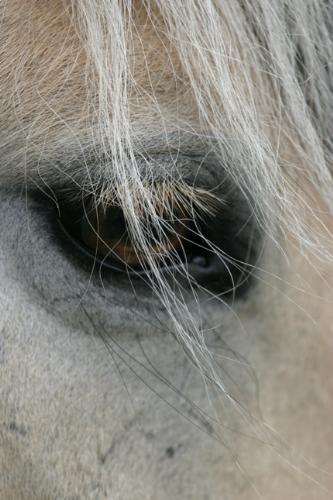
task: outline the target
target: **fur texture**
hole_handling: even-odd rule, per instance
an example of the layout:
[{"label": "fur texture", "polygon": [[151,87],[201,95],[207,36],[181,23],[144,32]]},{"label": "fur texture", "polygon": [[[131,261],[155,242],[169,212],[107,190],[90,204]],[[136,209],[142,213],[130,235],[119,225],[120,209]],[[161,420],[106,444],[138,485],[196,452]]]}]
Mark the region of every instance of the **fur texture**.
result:
[{"label": "fur texture", "polygon": [[[165,499],[278,498],[327,499],[331,497],[331,392],[332,210],[333,33],[331,1],[205,0],[201,1],[57,0],[1,0],[0,63],[0,166],[2,221],[0,369],[1,499]],[[122,208],[131,240],[150,268],[144,283],[129,284],[126,277],[99,274],[81,266],[73,253],[63,250],[50,207],[60,192],[75,201],[85,192],[97,206],[113,202]],[[182,210],[189,215],[220,212],[235,235],[244,234],[245,243],[226,251],[202,238],[223,261],[227,273],[247,268],[254,274],[252,287],[239,301],[194,287],[186,266],[174,256],[171,264],[180,268],[181,282],[157,265],[155,239],[166,237],[173,217]],[[42,190],[50,202],[35,200],[30,193]]]}]

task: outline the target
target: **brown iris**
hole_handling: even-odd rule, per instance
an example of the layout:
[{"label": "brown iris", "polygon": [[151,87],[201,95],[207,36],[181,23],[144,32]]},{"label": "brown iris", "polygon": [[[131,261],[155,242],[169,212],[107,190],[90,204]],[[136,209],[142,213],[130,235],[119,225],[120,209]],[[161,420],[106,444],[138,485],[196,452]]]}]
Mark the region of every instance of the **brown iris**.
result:
[{"label": "brown iris", "polygon": [[[119,267],[145,268],[148,263],[144,252],[134,245],[129,235],[123,212],[120,207],[111,205],[107,207],[95,207],[89,210],[85,207],[80,216],[73,217],[73,211],[71,211],[70,233],[75,235],[78,240],[83,243],[86,249],[105,263],[109,262]],[[174,253],[180,254],[182,247],[181,239],[187,231],[185,219],[162,220],[162,231],[157,231],[152,223],[146,221],[142,223],[143,229],[146,234],[146,242],[149,246],[151,256],[158,262],[169,258]],[[68,210],[66,220],[70,214]]]}]

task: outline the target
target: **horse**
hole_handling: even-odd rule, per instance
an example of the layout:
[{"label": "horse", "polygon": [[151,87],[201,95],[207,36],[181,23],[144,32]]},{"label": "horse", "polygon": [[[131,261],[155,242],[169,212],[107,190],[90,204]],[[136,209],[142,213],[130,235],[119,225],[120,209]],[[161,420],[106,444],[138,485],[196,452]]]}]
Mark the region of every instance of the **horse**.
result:
[{"label": "horse", "polygon": [[277,499],[328,500],[333,494],[332,357],[332,234],[333,2],[329,0],[46,0],[1,0],[0,113],[1,248],[0,257],[0,496],[1,500],[208,500]]}]

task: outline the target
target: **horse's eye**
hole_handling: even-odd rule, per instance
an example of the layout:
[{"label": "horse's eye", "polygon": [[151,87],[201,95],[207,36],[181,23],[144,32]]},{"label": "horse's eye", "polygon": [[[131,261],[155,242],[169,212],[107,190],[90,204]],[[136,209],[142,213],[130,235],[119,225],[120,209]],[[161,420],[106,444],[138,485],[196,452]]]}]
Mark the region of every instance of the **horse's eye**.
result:
[{"label": "horse's eye", "polygon": [[143,250],[132,241],[122,209],[117,205],[97,206],[93,203],[83,202],[77,203],[61,203],[59,223],[67,238],[84,254],[104,268],[137,276],[150,273],[152,260],[163,271],[181,272],[177,275],[182,280],[184,265],[192,282],[215,291],[226,293],[233,290],[246,282],[251,268],[248,264],[256,257],[255,247],[252,246],[253,236],[253,225],[248,222],[234,217],[234,211],[230,207],[216,213],[195,218],[195,214],[174,213],[172,217],[161,217],[159,229],[148,219],[142,220],[142,227],[149,250],[149,260]]},{"label": "horse's eye", "polygon": [[[78,248],[104,265],[118,271],[126,270],[126,272],[147,270],[148,265],[145,254],[132,242],[122,210],[118,205],[110,205],[106,207],[91,207],[83,205],[79,208],[73,204],[67,206],[62,210],[60,224],[67,235]],[[158,265],[163,262],[163,266],[177,254],[178,258],[183,251],[182,239],[188,231],[186,218],[175,218],[171,220],[166,218],[162,223],[162,231],[157,231],[147,220],[143,225],[146,233],[146,237],[152,256]]]}]

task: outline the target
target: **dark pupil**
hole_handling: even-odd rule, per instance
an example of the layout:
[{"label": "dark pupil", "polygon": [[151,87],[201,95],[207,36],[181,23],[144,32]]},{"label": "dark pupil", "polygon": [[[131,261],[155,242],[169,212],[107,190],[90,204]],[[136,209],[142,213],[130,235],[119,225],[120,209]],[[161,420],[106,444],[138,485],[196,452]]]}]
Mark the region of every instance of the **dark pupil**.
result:
[{"label": "dark pupil", "polygon": [[82,220],[81,225],[82,231],[86,230],[88,226],[92,225],[95,229],[102,239],[111,240],[119,240],[127,237],[127,228],[123,213],[120,207],[115,206],[111,207],[108,207],[104,212],[93,210],[87,216]]}]

